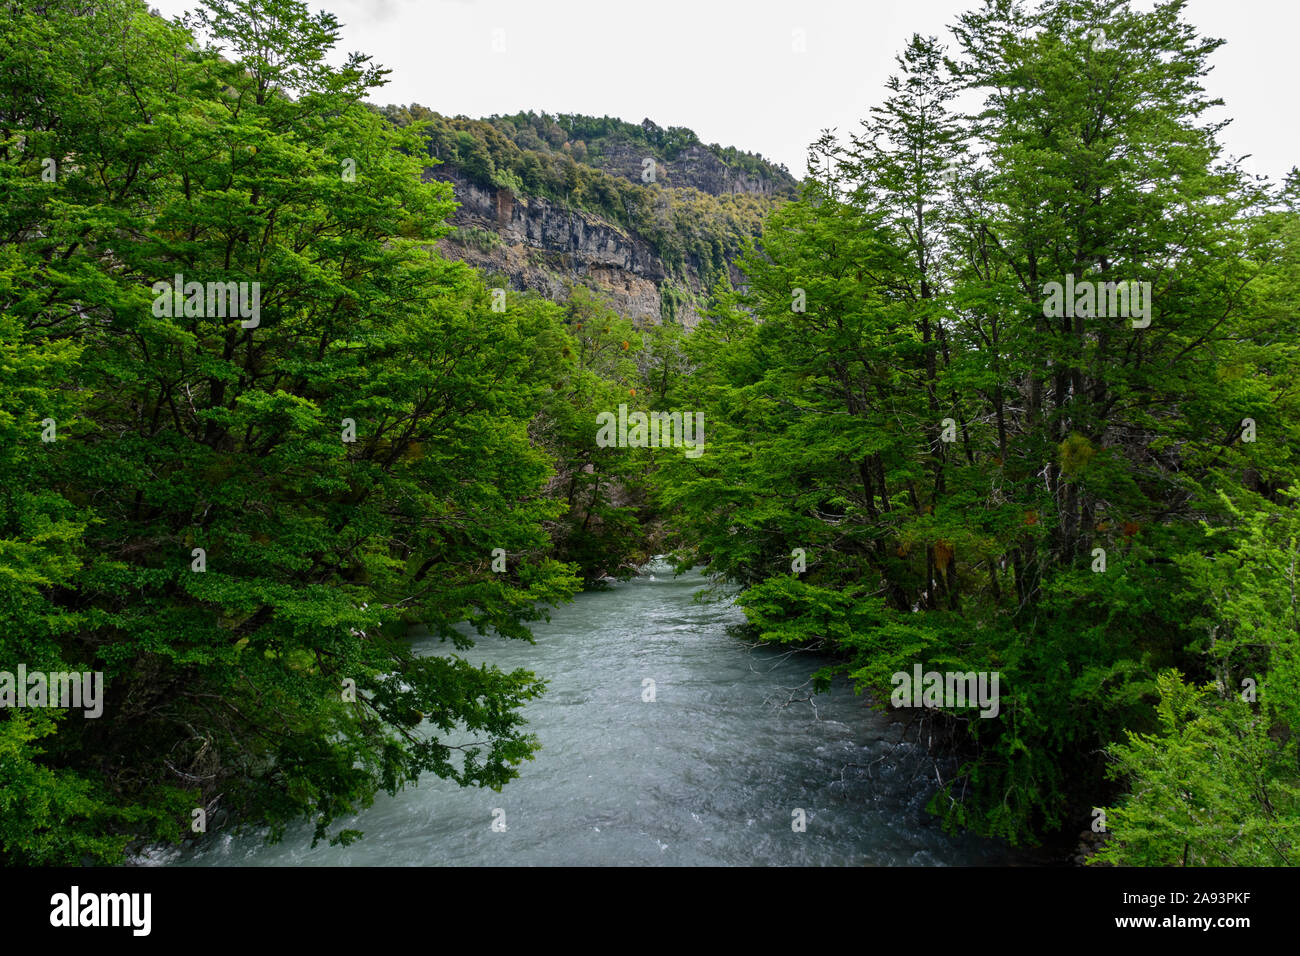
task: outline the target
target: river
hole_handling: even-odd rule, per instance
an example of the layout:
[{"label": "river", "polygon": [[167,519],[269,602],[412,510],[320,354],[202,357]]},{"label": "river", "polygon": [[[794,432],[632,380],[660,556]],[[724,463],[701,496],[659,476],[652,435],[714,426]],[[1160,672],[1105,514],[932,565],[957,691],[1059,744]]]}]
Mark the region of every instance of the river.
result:
[{"label": "river", "polygon": [[[806,680],[823,661],[812,653],[745,645],[728,628],[743,619],[731,601],[696,602],[693,596],[708,583],[697,571],[675,577],[667,564],[656,561],[633,580],[579,596],[533,628],[537,644],[495,637],[483,638],[462,656],[509,670],[526,667],[550,682],[545,696],[525,706],[530,728],[543,747],[500,792],[465,788],[431,777],[336,825],[361,829],[366,837],[348,847],[311,846],[309,825],[291,827],[282,843],[268,846],[255,834],[211,834],[197,851],[156,855],[148,862],[188,865],[678,865],[994,865],[1020,862],[1018,853],[995,841],[946,834],[923,808],[933,788],[934,771],[922,748],[900,739],[901,725],[868,708],[845,681],[808,703]],[[416,641],[423,653],[451,653],[450,647],[428,637]],[[801,810],[807,829],[794,829]]]}]

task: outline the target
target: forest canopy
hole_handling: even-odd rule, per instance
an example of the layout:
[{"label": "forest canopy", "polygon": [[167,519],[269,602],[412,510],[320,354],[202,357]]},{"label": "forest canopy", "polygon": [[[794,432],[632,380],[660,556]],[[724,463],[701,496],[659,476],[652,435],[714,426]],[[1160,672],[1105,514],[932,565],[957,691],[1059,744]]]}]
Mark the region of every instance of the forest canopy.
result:
[{"label": "forest canopy", "polygon": [[[930,804],[948,826],[1028,844],[1091,828],[1106,838],[1096,860],[1125,865],[1290,865],[1300,862],[1300,611],[1298,601],[1300,172],[1277,184],[1251,178],[1222,150],[1201,82],[1221,41],[1199,37],[1178,0],[1141,11],[1096,0],[986,1],[955,21],[952,46],[914,35],[861,130],[812,143],[807,179],[678,127],[532,112],[471,121],[419,107],[373,107],[386,73],[360,54],[336,57],[339,22],[297,0],[210,0],[184,24],[153,16],[141,0],[53,0],[0,6],[0,672],[102,673],[103,711],[0,707],[0,863],[116,863],[144,845],[192,838],[196,810],[216,827],[258,825],[274,840],[305,819],[319,841],[357,839],[340,821],[429,773],[468,786],[503,788],[540,744],[522,715],[546,684],[534,673],[471,665],[458,653],[486,632],[526,641],[548,609],[666,552],[735,586],[752,638],[830,654],[817,686],[843,675],[883,710],[898,672],[998,674],[998,707],[940,704],[905,715],[956,761]],[[648,238],[671,269],[705,262],[710,305],[700,326],[636,326],[580,282],[552,300],[505,287],[437,251],[456,203],[452,184],[424,175],[441,161],[475,182],[584,209]],[[774,182],[773,193],[719,195],[609,172],[628,149],[670,162],[699,147],[736,172]],[[620,408],[702,414],[707,442],[698,457],[603,445],[596,422]],[[493,250],[500,236],[461,229],[462,241]],[[439,640],[439,653],[416,652],[414,628]]]}]

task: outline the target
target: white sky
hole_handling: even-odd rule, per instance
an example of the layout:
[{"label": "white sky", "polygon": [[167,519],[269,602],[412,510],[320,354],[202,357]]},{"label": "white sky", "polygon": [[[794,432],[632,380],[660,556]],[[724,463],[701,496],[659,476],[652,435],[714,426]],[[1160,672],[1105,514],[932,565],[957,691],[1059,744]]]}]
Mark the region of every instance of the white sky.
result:
[{"label": "white sky", "polygon": [[[883,83],[896,68],[894,57],[913,32],[948,38],[947,26],[961,12],[983,5],[975,0],[469,0],[307,0],[311,9],[329,9],[343,22],[343,49],[363,52],[394,72],[372,98],[376,103],[419,103],[444,114],[476,117],[527,110],[616,116],[636,124],[647,116],[660,125],[691,127],[704,142],[735,146],[785,164],[797,177],[805,173],[806,146],[826,127],[848,133],[884,95]],[[1210,60],[1215,67],[1205,82],[1208,94],[1226,101],[1215,118],[1234,118],[1220,138],[1231,155],[1252,155],[1245,168],[1279,179],[1300,160],[1297,112],[1292,101],[1295,37],[1300,21],[1298,0],[1189,0],[1185,16],[1202,34],[1228,40]],[[168,17],[196,7],[198,0],[147,0]],[[795,30],[803,31],[806,53],[793,52]]]}]

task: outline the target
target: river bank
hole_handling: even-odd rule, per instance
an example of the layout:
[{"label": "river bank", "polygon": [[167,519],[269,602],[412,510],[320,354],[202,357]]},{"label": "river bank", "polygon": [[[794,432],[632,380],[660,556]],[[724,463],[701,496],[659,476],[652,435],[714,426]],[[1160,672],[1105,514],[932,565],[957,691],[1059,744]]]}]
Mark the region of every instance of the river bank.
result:
[{"label": "river bank", "polygon": [[[934,763],[919,743],[905,738],[903,724],[871,709],[843,680],[809,700],[808,676],[819,664],[810,653],[746,645],[733,634],[744,616],[729,600],[701,602],[694,597],[708,582],[696,571],[675,577],[667,563],[656,560],[632,580],[580,596],[535,627],[536,645],[494,637],[480,638],[465,658],[505,669],[528,668],[550,682],[547,693],[524,711],[543,748],[501,792],[466,790],[434,778],[392,797],[384,795],[345,826],[365,831],[365,838],[349,846],[310,846],[310,827],[291,828],[283,842],[268,847],[254,835],[212,834],[194,851],[151,861],[192,865],[1021,865],[1048,862],[1041,856],[968,835],[947,835],[924,807],[933,790]],[[416,641],[430,655],[451,650],[427,636]]]}]

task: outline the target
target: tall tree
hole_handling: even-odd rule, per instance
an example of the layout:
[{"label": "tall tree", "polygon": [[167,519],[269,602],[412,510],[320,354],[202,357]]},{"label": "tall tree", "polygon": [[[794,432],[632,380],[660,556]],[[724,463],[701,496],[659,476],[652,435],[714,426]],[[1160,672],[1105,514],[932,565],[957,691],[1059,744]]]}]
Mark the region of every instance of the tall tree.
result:
[{"label": "tall tree", "polygon": [[[429,252],[452,206],[449,186],[422,182],[418,135],[394,130],[360,100],[382,77],[358,55],[330,67],[338,23],[294,0],[215,0],[195,22],[205,44],[127,0],[4,8],[6,38],[54,32],[60,43],[6,47],[6,143],[21,129],[28,145],[7,158],[4,321],[32,367],[62,365],[78,411],[65,398],[9,409],[28,447],[8,464],[3,484],[32,495],[31,473],[77,508],[45,538],[49,553],[76,547],[54,580],[31,580],[61,625],[55,638],[65,659],[105,673],[109,690],[102,719],[63,719],[42,763],[107,778],[119,807],[160,807],[174,832],[177,787],[191,805],[271,824],[274,835],[296,816],[314,818],[318,839],[337,818],[429,771],[469,785],[500,787],[535,747],[519,708],[542,689],[534,675],[472,666],[453,653],[418,654],[403,636],[413,624],[464,647],[458,622],[527,640],[527,624],[578,587],[569,569],[548,558],[546,526],[563,508],[543,495],[551,463],[528,439],[528,424],[564,343],[555,307],[518,298],[501,313],[478,276]],[[70,415],[56,443],[41,448],[35,415]],[[3,662],[28,660],[23,629],[3,637]],[[19,841],[2,852],[41,861],[43,850]],[[55,158],[57,179],[41,180],[39,157]],[[144,835],[139,825],[116,821],[124,836]]]},{"label": "tall tree", "polygon": [[[1291,348],[1279,305],[1294,273],[1266,216],[1271,197],[1221,158],[1199,81],[1218,42],[1197,37],[1174,1],[1144,12],[1091,2],[991,0],[956,23],[960,56],[949,62],[932,41],[913,39],[881,107],[846,146],[823,136],[801,199],[772,216],[746,267],[753,324],[736,314],[704,332],[696,393],[713,422],[709,456],[669,472],[665,502],[683,511],[710,566],[748,585],[741,598],[754,627],[767,640],[820,642],[845,653],[845,669],[884,701],[894,673],[923,669],[999,672],[1002,704],[995,720],[948,706],[948,727],[959,731],[966,764],[935,800],[950,822],[1019,840],[1087,820],[1088,803],[1108,794],[1102,751],[1123,732],[1153,728],[1161,669],[1205,670],[1190,622],[1206,605],[1176,556],[1214,551],[1201,522],[1223,515],[1220,489],[1266,501],[1295,476]],[[984,97],[984,111],[967,119],[945,108],[961,87]],[[1142,282],[1124,314],[1104,310],[1119,283]],[[1091,294],[1055,312],[1051,282]]]}]

